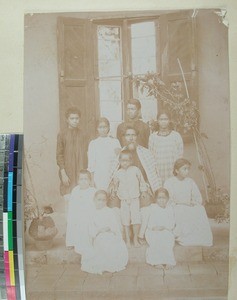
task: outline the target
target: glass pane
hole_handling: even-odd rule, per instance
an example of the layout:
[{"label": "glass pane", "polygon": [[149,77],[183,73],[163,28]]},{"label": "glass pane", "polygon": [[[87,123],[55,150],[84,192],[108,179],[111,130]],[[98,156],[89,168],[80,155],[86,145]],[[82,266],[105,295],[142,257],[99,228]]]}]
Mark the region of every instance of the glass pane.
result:
[{"label": "glass pane", "polygon": [[154,22],[142,22],[144,23],[132,24],[131,27],[131,45],[132,67],[132,72],[134,75],[147,73],[148,72],[156,72],[156,43],[155,26]]},{"label": "glass pane", "polygon": [[101,80],[99,83],[99,90],[100,100],[102,101],[119,102],[120,104],[121,100],[121,81],[117,80],[118,81],[112,80]]},{"label": "glass pane", "polygon": [[99,77],[107,77],[114,76],[119,77],[121,76],[120,71],[121,70],[120,61],[110,60],[100,60],[99,63]]},{"label": "glass pane", "polygon": [[98,56],[99,72],[99,76],[102,77],[117,76],[121,76],[121,62],[120,39],[120,28],[111,26],[98,26],[97,32],[98,40]]},{"label": "glass pane", "polygon": [[118,124],[122,122],[122,94],[121,81],[109,80],[101,80],[99,83],[99,87],[100,107],[100,115],[107,118],[110,122],[111,126],[111,134],[116,137],[116,129]]},{"label": "glass pane", "polygon": [[152,56],[154,57],[155,55],[155,41],[154,36],[149,36],[151,37],[143,37],[135,39],[132,40],[132,54],[133,58],[141,58],[145,57],[148,58]]},{"label": "glass pane", "polygon": [[139,74],[145,74],[149,71],[150,72],[156,72],[156,66],[155,68],[156,62],[156,57],[151,57],[147,58],[134,58],[133,61],[133,73],[134,75]]},{"label": "glass pane", "polygon": [[134,38],[139,37],[139,38],[144,36],[146,37],[150,35],[154,36],[155,34],[155,29],[154,22],[144,22],[140,23],[132,24],[131,29],[133,39]]},{"label": "glass pane", "polygon": [[142,118],[144,122],[147,122],[151,120],[155,120],[157,119],[158,109],[157,101],[155,97],[153,96],[148,96],[148,92],[145,88],[142,93],[141,91],[134,88],[133,94],[134,96],[134,98],[139,99],[139,100],[141,103],[141,112]]},{"label": "glass pane", "polygon": [[106,26],[98,26],[97,30],[98,46],[98,62],[99,84],[100,115],[104,117],[108,118],[111,124],[111,133],[116,137],[116,129],[118,124],[122,122],[122,91],[121,84],[122,65],[121,48],[120,31],[120,27],[112,26]]}]

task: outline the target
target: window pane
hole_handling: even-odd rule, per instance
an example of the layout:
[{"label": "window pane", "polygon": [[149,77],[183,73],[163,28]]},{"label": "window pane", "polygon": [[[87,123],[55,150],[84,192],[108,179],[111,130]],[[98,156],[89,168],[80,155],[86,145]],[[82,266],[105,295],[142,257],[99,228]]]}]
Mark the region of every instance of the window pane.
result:
[{"label": "window pane", "polygon": [[154,22],[142,22],[144,23],[131,24],[131,44],[132,68],[132,72],[134,75],[139,74],[143,74],[148,72],[156,72],[156,43],[155,26]]},{"label": "window pane", "polygon": [[132,29],[132,37],[134,38],[139,37],[146,37],[150,35],[153,36],[155,36],[155,29],[154,22],[144,22],[140,23],[132,24],[131,31]]},{"label": "window pane", "polygon": [[121,62],[120,39],[120,27],[104,26],[98,26],[97,32],[98,36],[98,55],[99,73],[99,77],[117,76],[121,76]]},{"label": "window pane", "polygon": [[156,72],[156,68],[155,70],[154,66],[156,63],[156,57],[150,57],[148,58],[133,58],[133,65],[134,65],[133,69],[133,73],[134,75],[139,74],[145,74],[149,71],[150,72]]},{"label": "window pane", "polygon": [[100,100],[102,101],[119,102],[120,104],[121,100],[121,81],[119,80],[101,80],[99,83],[99,88]]},{"label": "window pane", "polygon": [[142,118],[144,122],[147,122],[151,120],[155,120],[157,119],[158,109],[157,101],[155,97],[153,96],[148,96],[148,92],[145,88],[142,93],[141,90],[138,90],[134,88],[133,94],[135,98],[139,99],[141,103],[141,112]]},{"label": "window pane", "polygon": [[109,119],[111,126],[111,131],[112,135],[116,136],[116,129],[118,124],[122,122],[122,90],[121,86],[122,66],[121,50],[120,27],[112,26],[102,25],[97,27],[98,49],[98,62],[99,84],[100,115]]},{"label": "window pane", "polygon": [[100,115],[104,117],[108,118],[111,124],[111,131],[112,135],[116,136],[116,128],[119,123],[121,123],[122,119],[122,94],[121,81],[109,80],[101,80],[99,83],[100,106]]},{"label": "window pane", "polygon": [[[132,24],[131,29],[131,42],[132,50],[131,48],[132,64],[132,69],[133,75],[139,75],[145,74],[148,72],[157,72],[156,65],[156,45],[155,22],[144,22],[142,23]],[[156,119],[157,115],[157,100],[153,97],[148,95],[147,91],[145,89],[142,94],[142,92],[134,87],[133,92],[133,96],[140,100],[142,108],[141,109],[142,119],[146,122],[153,119]]]}]

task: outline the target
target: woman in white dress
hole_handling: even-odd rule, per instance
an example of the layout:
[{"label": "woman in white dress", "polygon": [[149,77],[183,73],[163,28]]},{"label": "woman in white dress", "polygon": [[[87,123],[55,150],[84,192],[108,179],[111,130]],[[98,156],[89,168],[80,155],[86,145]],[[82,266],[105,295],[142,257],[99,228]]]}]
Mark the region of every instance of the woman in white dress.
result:
[{"label": "woman in white dress", "polygon": [[100,118],[98,122],[97,130],[99,135],[96,139],[92,140],[89,144],[88,153],[88,170],[91,172],[95,186],[98,189],[107,190],[111,179],[112,174],[117,166],[118,160],[118,155],[120,151],[121,147],[118,139],[112,137],[108,135],[110,130],[110,125],[109,121],[105,118]]},{"label": "woman in white dress", "polygon": [[128,260],[128,251],[124,242],[122,236],[119,225],[115,217],[112,209],[106,206],[108,200],[108,196],[106,192],[102,190],[96,192],[94,199],[96,209],[92,218],[89,225],[89,233],[91,241],[91,250],[86,253],[82,256],[81,265],[81,269],[89,273],[97,274],[101,274],[106,271],[109,272],[117,272],[122,270],[126,267]]},{"label": "woman in white dress", "polygon": [[162,184],[167,179],[173,175],[173,169],[175,161],[183,156],[183,141],[181,135],[175,131],[170,129],[170,115],[166,112],[161,112],[158,116],[158,131],[151,134],[149,140],[149,149],[152,153],[156,161],[158,166],[159,174],[162,180]]},{"label": "woman in white dress", "polygon": [[174,206],[176,225],[175,231],[174,232],[177,238],[176,240],[183,246],[212,246],[213,242],[213,238],[210,226],[204,206],[202,204],[202,197],[200,192],[195,182],[188,176],[191,164],[188,160],[184,159],[179,159],[175,162],[174,169],[174,176],[170,178],[165,182],[164,187],[169,191],[170,199]]},{"label": "woman in white dress", "polygon": [[151,265],[161,268],[169,269],[176,265],[173,248],[175,243],[175,238],[173,232],[174,227],[175,223],[174,211],[172,205],[168,204],[169,199],[169,195],[167,189],[161,188],[156,191],[155,195],[156,203],[150,205],[150,213],[148,221],[147,228],[145,233],[145,237],[148,244],[148,247],[146,251],[146,262]]}]

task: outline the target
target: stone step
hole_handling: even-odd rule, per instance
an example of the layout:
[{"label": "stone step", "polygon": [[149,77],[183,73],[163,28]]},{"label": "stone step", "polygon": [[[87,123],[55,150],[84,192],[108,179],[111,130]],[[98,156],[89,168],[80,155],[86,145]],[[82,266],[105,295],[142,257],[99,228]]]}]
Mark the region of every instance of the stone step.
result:
[{"label": "stone step", "polygon": [[[186,247],[176,244],[174,248],[175,257],[177,262],[188,262],[211,261],[227,261],[228,259],[229,228],[229,224],[218,224],[212,221],[211,224],[214,240],[214,245],[211,247]],[[37,250],[36,246],[32,244],[26,246],[26,264],[52,264],[75,263],[80,263],[80,255],[76,254],[73,250],[67,250],[65,246],[65,242],[63,238],[58,238],[54,240],[52,248],[47,250]],[[140,263],[145,261],[145,255],[147,246],[145,245],[138,248],[132,247],[129,250],[129,261],[133,263]]]}]

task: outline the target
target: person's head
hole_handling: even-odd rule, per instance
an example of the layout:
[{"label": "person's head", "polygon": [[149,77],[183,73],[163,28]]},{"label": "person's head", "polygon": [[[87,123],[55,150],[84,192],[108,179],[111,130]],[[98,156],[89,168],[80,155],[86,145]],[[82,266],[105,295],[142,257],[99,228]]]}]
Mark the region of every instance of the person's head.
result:
[{"label": "person's head", "polygon": [[80,170],[78,179],[78,183],[81,189],[86,189],[90,187],[91,179],[91,173],[87,170],[83,170],[85,169],[81,170]]},{"label": "person's head", "polygon": [[136,147],[138,134],[139,134],[138,130],[136,128],[131,126],[127,126],[125,129],[124,134],[125,141],[129,149],[130,150],[134,150]]},{"label": "person's head", "polygon": [[98,120],[97,125],[97,129],[99,136],[104,137],[106,137],[108,134],[110,130],[110,124],[108,119],[103,117],[102,117]]},{"label": "person's head", "polygon": [[131,166],[133,158],[131,152],[128,150],[125,150],[121,151],[121,152],[119,156],[119,162],[122,169],[126,169],[130,166]]},{"label": "person's head", "polygon": [[156,202],[160,207],[165,208],[169,200],[169,194],[167,190],[167,189],[161,187],[161,188],[158,189],[155,193],[155,198]]},{"label": "person's head", "polygon": [[161,111],[158,115],[157,117],[159,129],[169,129],[170,127],[171,118],[169,113],[166,111]]},{"label": "person's head", "polygon": [[80,110],[76,107],[72,107],[68,109],[65,114],[66,120],[67,123],[69,128],[77,128],[79,124],[81,116],[81,114]]},{"label": "person's head", "polygon": [[98,190],[95,194],[94,199],[94,201],[96,209],[101,209],[105,207],[108,201],[108,195],[106,191],[102,190]]},{"label": "person's head", "polygon": [[127,104],[127,115],[129,119],[133,119],[137,118],[140,114],[141,108],[141,104],[139,100],[135,99],[130,99]]},{"label": "person's head", "polygon": [[173,174],[179,178],[182,179],[186,178],[188,176],[191,165],[190,161],[186,159],[182,158],[181,158],[177,160],[176,161],[174,165]]}]

